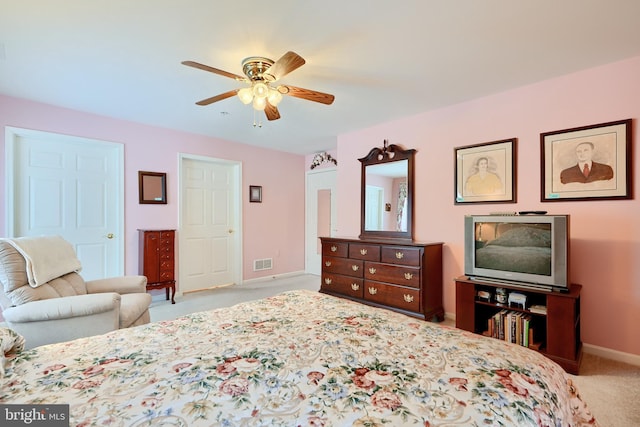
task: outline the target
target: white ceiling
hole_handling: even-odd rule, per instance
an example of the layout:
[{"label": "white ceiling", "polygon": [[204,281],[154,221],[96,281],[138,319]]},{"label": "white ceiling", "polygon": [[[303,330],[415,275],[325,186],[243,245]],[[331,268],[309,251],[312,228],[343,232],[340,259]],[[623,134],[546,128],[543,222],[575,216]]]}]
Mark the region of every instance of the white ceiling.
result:
[{"label": "white ceiling", "polygon": [[[640,55],[640,0],[274,0],[266,1],[175,0],[0,0],[0,93],[107,116],[196,133],[304,155],[335,148],[337,135],[587,68]],[[279,82],[336,95],[335,103],[329,106],[286,96],[279,107],[282,119],[268,123],[261,112],[262,127],[253,127],[253,110],[234,97],[201,108],[195,102],[242,86],[231,79],[182,65],[182,60],[192,60],[241,75],[241,60],[248,56],[263,56],[276,60],[289,49],[299,54],[308,62]]]}]

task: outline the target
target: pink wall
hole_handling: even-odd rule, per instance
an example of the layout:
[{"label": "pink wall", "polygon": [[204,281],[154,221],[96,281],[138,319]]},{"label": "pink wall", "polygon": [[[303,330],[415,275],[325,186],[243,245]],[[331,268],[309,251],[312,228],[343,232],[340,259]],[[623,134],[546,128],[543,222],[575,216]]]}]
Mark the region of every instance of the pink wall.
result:
[{"label": "pink wall", "polygon": [[[552,214],[571,214],[571,277],[573,282],[582,284],[582,338],[585,343],[640,356],[637,324],[640,319],[640,204],[635,190],[633,200],[604,201],[540,202],[540,133],[631,118],[633,122],[633,145],[637,144],[638,122],[640,115],[640,57],[526,86],[510,91],[391,122],[341,136],[338,140],[338,235],[348,236],[359,235],[359,209],[351,202],[360,195],[360,165],[357,159],[376,146],[381,147],[384,139],[416,150],[416,241],[444,241],[444,303],[446,312],[455,312],[455,290],[453,279],[463,273],[463,217],[467,214],[483,214],[496,211],[545,210]],[[482,204],[454,205],[454,147],[506,139],[517,137],[517,204]],[[634,147],[632,157],[634,168],[640,167],[638,151]],[[633,177],[634,187],[638,188],[638,172]]]},{"label": "pink wall", "polygon": [[[243,234],[243,280],[304,270],[304,185],[305,157],[221,140],[203,136],[113,119],[0,95],[0,127],[8,126],[97,139],[124,144],[125,170],[125,218],[126,240],[125,269],[128,274],[137,274],[137,228],[178,228],[178,152],[242,162]],[[168,205],[139,205],[138,200],[138,170],[167,172]],[[5,236],[5,181],[4,173],[0,173],[0,225]],[[248,203],[248,185],[263,185],[263,203]],[[273,258],[273,270],[253,272],[252,259]],[[4,130],[0,135],[0,163],[4,170]]]}]

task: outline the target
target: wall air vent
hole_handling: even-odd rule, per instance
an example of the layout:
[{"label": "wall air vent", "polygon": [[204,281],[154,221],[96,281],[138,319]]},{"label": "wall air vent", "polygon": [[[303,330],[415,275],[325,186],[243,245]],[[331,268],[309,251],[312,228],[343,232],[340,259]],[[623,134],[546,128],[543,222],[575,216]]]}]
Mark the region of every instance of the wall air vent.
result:
[{"label": "wall air vent", "polygon": [[253,270],[256,271],[268,270],[272,269],[272,266],[273,262],[272,258],[267,258],[265,259],[260,259],[254,260],[253,267],[254,265]]}]

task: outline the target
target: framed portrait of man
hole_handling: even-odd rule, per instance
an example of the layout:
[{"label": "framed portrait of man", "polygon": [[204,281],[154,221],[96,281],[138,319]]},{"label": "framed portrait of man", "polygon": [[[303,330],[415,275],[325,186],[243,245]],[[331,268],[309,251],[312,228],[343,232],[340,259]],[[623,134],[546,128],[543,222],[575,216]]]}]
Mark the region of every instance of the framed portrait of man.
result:
[{"label": "framed portrait of man", "polygon": [[609,199],[627,199],[631,197],[631,119],[557,131],[541,133],[541,179],[541,201]]}]

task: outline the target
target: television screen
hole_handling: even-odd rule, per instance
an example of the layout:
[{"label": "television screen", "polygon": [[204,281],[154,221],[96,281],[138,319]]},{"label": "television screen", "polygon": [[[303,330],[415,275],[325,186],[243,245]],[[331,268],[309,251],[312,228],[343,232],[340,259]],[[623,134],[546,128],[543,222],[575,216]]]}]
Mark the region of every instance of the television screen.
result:
[{"label": "television screen", "polygon": [[566,288],[568,284],[568,216],[560,215],[508,216],[488,215],[486,216],[469,216],[465,218],[465,274],[469,276],[527,284]]},{"label": "television screen", "polygon": [[540,224],[536,223],[528,224],[518,223],[476,222],[475,227],[475,266],[481,268],[551,276],[551,224]]}]

